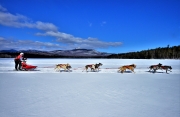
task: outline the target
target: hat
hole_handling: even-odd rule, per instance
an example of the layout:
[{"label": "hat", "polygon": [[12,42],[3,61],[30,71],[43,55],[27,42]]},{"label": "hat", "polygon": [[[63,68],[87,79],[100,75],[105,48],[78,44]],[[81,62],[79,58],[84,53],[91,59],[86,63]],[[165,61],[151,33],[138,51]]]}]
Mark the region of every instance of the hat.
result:
[{"label": "hat", "polygon": [[20,55],[24,55],[24,53],[20,53]]}]

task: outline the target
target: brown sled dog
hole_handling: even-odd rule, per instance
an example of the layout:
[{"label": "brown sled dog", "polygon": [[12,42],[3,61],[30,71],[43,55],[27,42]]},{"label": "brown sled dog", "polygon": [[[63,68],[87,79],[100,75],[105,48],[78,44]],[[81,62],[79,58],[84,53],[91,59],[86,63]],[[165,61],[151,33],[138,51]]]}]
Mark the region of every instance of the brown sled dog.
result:
[{"label": "brown sled dog", "polygon": [[160,63],[156,65],[151,65],[149,68],[149,72],[156,69],[156,70],[161,68],[162,64]]},{"label": "brown sled dog", "polygon": [[135,67],[136,69],[136,65],[134,64],[130,65],[126,65],[119,68],[118,72],[124,73],[123,72],[127,70],[125,69],[128,69],[135,73],[134,70]]},{"label": "brown sled dog", "polygon": [[71,66],[67,63],[68,64],[57,64],[55,68],[57,72],[58,69],[60,71],[61,68],[65,70],[66,71],[70,71]]},{"label": "brown sled dog", "polygon": [[172,72],[171,69],[172,71],[172,67],[170,66],[161,66],[158,68],[154,67],[153,70],[154,70],[153,74],[154,72],[155,74],[156,70],[161,69],[162,70],[166,70],[166,72],[168,75],[167,71],[168,71]]},{"label": "brown sled dog", "polygon": [[170,66],[161,66],[161,69],[166,70],[166,74],[168,70],[169,71],[172,72],[171,69],[172,71],[172,67]]}]

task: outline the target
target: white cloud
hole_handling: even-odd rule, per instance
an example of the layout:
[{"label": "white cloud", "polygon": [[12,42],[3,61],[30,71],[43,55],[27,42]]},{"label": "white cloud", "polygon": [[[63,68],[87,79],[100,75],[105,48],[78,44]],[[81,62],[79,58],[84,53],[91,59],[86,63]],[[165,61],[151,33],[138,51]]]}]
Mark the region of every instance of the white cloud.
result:
[{"label": "white cloud", "polygon": [[[40,33],[36,33],[37,36],[50,36],[55,38],[57,43],[64,45],[67,45],[65,46],[61,46],[56,44],[50,43],[39,42],[20,40],[14,41],[16,40],[11,40],[5,41],[4,39],[0,38],[1,43],[3,43],[4,45],[0,44],[3,46],[0,48],[6,48],[11,47],[12,50],[12,45],[13,43],[13,48],[18,48],[22,47],[17,45],[23,45],[23,48],[34,48],[38,49],[43,48],[51,48],[58,49],[62,47],[62,49],[66,49],[65,48],[69,49],[78,48],[78,47],[83,48],[97,49],[101,48],[116,47],[121,45],[123,43],[119,42],[110,42],[102,41],[96,38],[92,38],[90,37],[86,39],[85,38],[77,37],[73,36],[73,35],[61,32],[59,32],[57,26],[51,23],[48,23],[40,21],[33,22],[32,20],[27,17],[23,15],[17,14],[15,15],[4,11],[8,11],[6,9],[1,6],[0,7],[0,24],[6,26],[20,28],[24,28],[22,27],[29,28],[33,28],[38,29],[43,31],[45,32]],[[106,21],[104,21],[103,20],[102,25],[106,24]],[[92,26],[92,22],[88,25]]]},{"label": "white cloud", "polygon": [[[67,34],[67,36],[64,32],[63,36],[59,33],[55,35],[57,39],[56,41],[60,44],[54,43],[44,42],[28,40],[17,40],[0,37],[0,50],[9,49],[25,50],[28,49],[46,50],[54,50],[63,49],[67,50],[77,48],[95,49],[104,48],[120,46],[123,43],[119,42],[104,42],[99,40],[95,38],[90,38],[90,37],[86,39],[78,38],[74,37],[71,35]],[[57,38],[59,37],[63,37],[64,38]],[[68,39],[63,39],[66,38]],[[49,34],[48,36],[50,36]],[[45,34],[44,35],[45,37]]]},{"label": "white cloud", "polygon": [[63,48],[65,47],[58,44],[46,42],[35,41],[29,40],[19,40],[9,39],[1,37],[0,38],[0,50],[9,49],[14,49],[21,50],[32,49],[45,50],[43,49],[48,50],[46,49],[52,50],[56,50],[62,48]]},{"label": "white cloud", "polygon": [[57,31],[58,29],[54,24],[50,23],[46,23],[39,21],[38,22],[37,21],[35,25],[37,29],[48,31]]},{"label": "white cloud", "polygon": [[96,38],[88,37],[90,38],[84,39],[79,37],[75,37],[72,35],[60,32],[56,32],[50,31],[49,32],[43,33],[37,33],[37,35],[42,36],[50,36],[55,37],[57,42],[64,43],[68,45],[73,47],[74,48],[79,48],[77,47],[84,48],[91,48],[96,49],[101,48],[116,47],[121,45],[123,43],[119,42],[105,42],[100,40]]},{"label": "white cloud", "polygon": [[18,14],[14,15],[10,13],[6,12],[1,12],[0,10],[0,24],[3,25],[13,27],[20,28],[24,27],[31,28],[36,28],[40,30],[49,31],[57,31],[58,29],[54,24],[50,23],[46,23],[39,21],[35,22],[35,23],[30,20],[30,19],[25,16]]}]

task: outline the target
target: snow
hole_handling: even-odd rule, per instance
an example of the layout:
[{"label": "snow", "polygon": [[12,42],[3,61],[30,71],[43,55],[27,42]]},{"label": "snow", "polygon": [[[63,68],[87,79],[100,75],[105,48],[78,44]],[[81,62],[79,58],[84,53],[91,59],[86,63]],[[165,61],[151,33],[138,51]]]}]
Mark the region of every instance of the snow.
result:
[{"label": "snow", "polygon": [[[13,59],[0,59],[0,117],[77,117],[180,117],[180,60],[156,59],[143,60],[133,59],[28,59],[26,63],[39,66],[35,71],[13,71],[14,67]],[[148,67],[153,64],[157,64],[161,63],[164,65],[169,65],[173,67],[172,72],[165,73],[165,71],[157,70],[157,73],[150,73]],[[103,65],[99,72],[81,72],[86,64],[99,63],[100,61]],[[138,68],[135,68],[135,74],[129,71],[122,74],[117,72],[117,68],[123,65],[132,64],[132,63],[136,64]],[[54,70],[55,65],[61,63],[69,63],[72,67],[71,72],[57,71]]]}]

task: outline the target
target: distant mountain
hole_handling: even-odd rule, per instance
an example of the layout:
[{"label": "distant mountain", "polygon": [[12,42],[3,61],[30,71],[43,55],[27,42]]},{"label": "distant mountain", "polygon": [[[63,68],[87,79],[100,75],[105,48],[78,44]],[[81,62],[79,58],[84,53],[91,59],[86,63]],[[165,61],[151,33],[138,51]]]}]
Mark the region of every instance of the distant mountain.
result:
[{"label": "distant mountain", "polygon": [[60,50],[50,51],[50,53],[64,56],[107,56],[111,55],[111,54],[103,52],[99,52],[95,50],[91,49],[75,49],[71,50]]},{"label": "distant mountain", "polygon": [[91,49],[81,49],[65,50],[60,50],[48,51],[32,50],[14,50],[10,49],[12,50],[0,50],[1,57],[6,54],[6,55],[11,56],[13,57],[21,52],[25,53],[25,57],[26,56],[30,58],[42,58],[46,57],[51,58],[66,57],[73,58],[82,58],[80,57],[87,58],[101,57],[100,58],[106,57],[112,54],[104,52],[99,52],[95,50]]}]

